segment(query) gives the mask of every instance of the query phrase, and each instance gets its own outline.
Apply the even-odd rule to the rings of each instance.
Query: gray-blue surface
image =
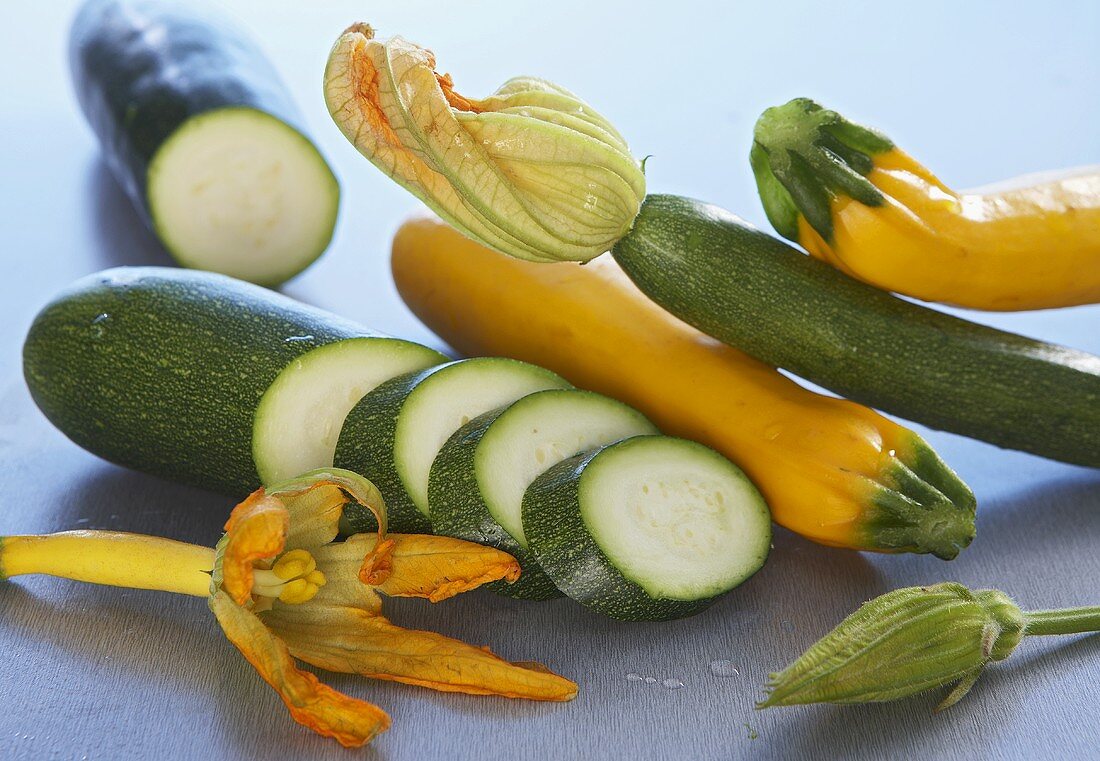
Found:
[[[806,94],[881,128],[958,188],[1032,171],[1100,162],[1100,5],[1095,2],[852,4],[806,2],[645,4],[636,2],[311,3],[258,1],[228,4],[256,32],[295,92],[344,185],[342,216],[333,246],[320,262],[284,291],[400,336],[440,345],[397,300],[387,271],[388,236],[415,202],[356,154],[326,117],[319,85],[328,46],[348,23],[359,19],[432,47],[464,92],[480,96],[514,73],[542,74],[576,91],[612,118],[647,164],[651,190],[705,197],[764,225],[746,159],[752,123],[764,107]],[[581,683],[578,700],[561,706],[449,695],[344,676],[327,680],[390,711],[394,727],[361,754],[373,758],[719,758],[762,757],[1082,758],[1100,755],[1100,637],[1025,642],[1011,661],[989,670],[968,698],[943,715],[930,715],[936,696],[890,705],[753,711],[766,674],[798,653],[863,600],[898,586],[949,579],[1004,589],[1029,608],[1100,602],[1100,474],[933,432],[927,437],[975,489],[981,504],[975,545],[950,564],[926,557],[873,557],[826,549],[779,530],[770,562],[754,580],[701,616],[669,624],[619,625],[565,601],[529,605],[478,592],[436,605],[390,601],[394,620],[489,644],[508,658],[541,660]],[[111,466],[69,444],[34,408],[21,378],[19,349],[35,311],[69,280],[106,266],[166,262],[100,163],[92,137],[75,108],[63,58],[69,3],[7,3],[0,35],[0,316],[0,535],[103,526],[213,544],[230,502]],[[0,585],[0,758],[345,758],[350,754],[294,725],[278,700],[223,637],[201,600],[93,587],[44,578]],[[1100,307],[1029,314],[975,316],[978,320],[1100,353]]]

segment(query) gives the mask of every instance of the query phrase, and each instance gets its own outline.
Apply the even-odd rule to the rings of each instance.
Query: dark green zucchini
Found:
[[[70,65],[78,100],[101,145],[105,161],[142,216],[169,251],[184,266],[220,272],[265,285],[277,285],[301,271],[322,253],[332,237],[339,201],[339,185],[321,154],[305,135],[301,117],[274,69],[257,46],[225,19],[189,4],[151,0],[88,0],[77,14],[70,33]]]
[[[1066,462],[1100,468],[1100,357],[983,326],[900,299],[856,280],[762,232],[719,207],[675,196],[648,196],[631,232],[614,246],[613,256],[643,292],[671,313],[719,340],[851,399],[930,426]]]
[[[36,403],[49,419],[75,443],[113,463],[240,497],[261,485],[284,481],[314,468],[331,466],[336,442],[345,416],[357,400],[385,379],[444,361],[441,354],[413,343],[376,334],[353,323],[259,287],[211,273],[152,267],[113,269],[81,279],[48,304],[34,320],[23,348],[25,378]]]

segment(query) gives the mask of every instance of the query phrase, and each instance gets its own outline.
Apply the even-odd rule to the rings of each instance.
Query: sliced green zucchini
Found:
[[[361,395],[386,378],[443,361],[441,354],[416,344],[375,334],[355,324],[254,285],[211,273],[153,267],[112,269],[77,281],[36,316],[24,345],[24,374],[33,398],[49,420],[78,445],[117,464],[240,497],[260,486],[318,467],[331,467],[333,446],[344,417]]]
[[[392,530],[402,532],[431,531],[428,503],[428,479],[432,463],[445,442],[459,428],[481,414],[540,390],[570,387],[565,380],[548,370],[515,360],[498,358],[480,358],[456,361],[392,379],[362,398],[348,415],[339,436],[334,459],[338,466],[363,474],[378,486],[387,502],[388,517]],[[367,530],[370,525],[358,525],[357,519],[367,517],[359,512],[348,517],[354,530]]]
[[[522,526],[522,498],[528,486],[541,473],[562,460],[587,450],[633,436],[658,432],[642,414],[620,402],[592,392],[568,389],[536,392],[509,405],[478,416],[454,433],[436,456],[430,472],[428,494],[432,526],[437,533],[493,546],[515,556],[524,572],[515,584],[494,583],[490,588],[508,595],[528,599],[547,599],[561,594],[530,555]]]
[[[696,614],[714,602],[717,597],[744,582],[763,565],[771,545],[770,513],[760,493],[740,469],[712,450],[695,442],[663,436],[639,436],[564,460],[537,478],[527,490],[522,507],[524,532],[537,562],[562,592],[594,610],[620,620],[663,620]]]
[[[339,202],[339,185],[321,154],[305,135],[297,108],[269,61],[243,32],[209,8],[162,0],[87,0],[76,15],[70,34],[70,64],[79,102],[99,141],[107,164],[143,218],[181,265],[219,272],[266,285],[277,285],[303,270],[326,249],[333,233]]]

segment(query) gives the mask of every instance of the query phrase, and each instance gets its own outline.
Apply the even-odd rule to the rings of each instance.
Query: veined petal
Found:
[[[254,614],[234,603],[226,593],[219,591],[210,598],[210,606],[226,635],[252,665],[266,682],[278,692],[296,721],[322,735],[333,738],[346,747],[362,746],[389,727],[389,716],[375,705],[343,694],[323,684],[312,674],[298,669],[286,645],[274,636]]]
[[[288,510],[280,499],[268,494],[261,488],[235,507],[225,525],[226,533],[218,546],[213,579],[214,588],[222,587],[239,606],[251,598],[253,584],[253,564],[258,561],[272,559],[282,551],[285,545],[290,521]]]
[[[325,97],[332,118],[358,150],[395,181],[417,196],[449,223],[473,239],[512,256],[533,261],[587,261],[610,249],[631,228],[645,193],[644,171],[612,124],[574,94],[547,81],[529,77],[511,79],[486,99],[467,98],[456,92],[450,76],[436,73],[433,53],[398,37],[380,42],[368,25],[356,24],[336,41],[325,72]]]
[[[577,685],[537,664],[508,662],[483,649],[431,632],[401,629],[382,617],[357,608],[331,608],[324,613],[322,626],[302,613],[281,608],[262,614],[264,622],[286,643],[294,657],[323,669],[412,684],[443,691],[548,701],[568,701],[576,695]]]
[[[516,581],[520,573],[520,566],[512,556],[496,549],[449,537],[414,534],[389,534],[386,539],[393,544],[389,553],[390,575],[374,587],[386,596],[421,597],[436,602],[496,580]],[[362,534],[348,538],[345,542],[327,545],[314,553],[319,567],[330,581],[349,578],[358,573],[364,557],[369,556],[378,542],[374,534]],[[344,594],[343,587],[333,590],[323,599],[332,600],[336,594]],[[350,597],[346,604],[357,604]]]
[[[355,473],[342,469],[331,468],[312,471],[268,489],[267,493],[283,502],[289,514],[290,522],[286,543],[286,550],[302,548],[310,550],[333,541],[338,534],[340,518],[350,498],[374,514],[379,526],[378,533],[380,537],[385,533],[386,526],[384,501],[378,489],[367,479]]]

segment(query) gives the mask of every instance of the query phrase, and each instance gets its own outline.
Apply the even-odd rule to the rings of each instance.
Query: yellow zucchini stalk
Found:
[[[806,98],[766,110],[756,124],[751,159],[763,205],[776,231],[847,274],[881,288],[925,300],[979,309],[1005,311],[1062,307],[1100,302],[1100,167],[1090,167],[1056,178],[1046,175],[1004,183],[1000,191],[956,192],[880,133],[858,125]]]
[[[581,266],[573,263],[538,264],[505,256],[468,239],[436,217],[414,218],[401,226],[393,243],[392,268],[398,291],[415,314],[456,349],[467,355],[509,356],[551,368],[578,386],[619,398],[648,415],[663,431],[707,444],[739,464],[762,490],[778,523],[817,542],[838,547],[885,552],[922,552],[952,559],[974,536],[974,497],[967,487],[917,434],[860,405],[809,391],[769,367],[681,322],[645,297],[608,255]]]

